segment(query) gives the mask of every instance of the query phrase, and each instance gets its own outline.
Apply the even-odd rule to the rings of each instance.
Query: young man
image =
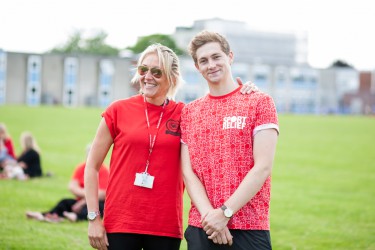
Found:
[[[261,92],[255,92],[250,95],[243,95],[239,93],[240,86],[232,79],[231,66],[233,62],[233,54],[226,39],[220,34],[207,31],[202,31],[194,37],[189,45],[189,51],[195,63],[196,67],[209,84],[209,94],[185,106],[181,116],[182,145],[181,149],[182,169],[186,187],[192,202],[189,216],[188,227],[185,232],[189,250],[208,249],[222,249],[231,245],[230,249],[252,249],[257,250],[272,249],[269,230],[269,213],[271,172],[275,153],[278,134],[278,120],[274,102],[270,96]]]

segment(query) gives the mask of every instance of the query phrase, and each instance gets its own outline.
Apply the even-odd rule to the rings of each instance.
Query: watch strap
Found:
[[[221,208],[224,212],[227,208],[225,205],[222,205]]]

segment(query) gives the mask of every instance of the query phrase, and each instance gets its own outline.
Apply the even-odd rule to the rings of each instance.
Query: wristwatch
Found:
[[[93,212],[88,212],[87,217],[87,219],[91,221],[95,220],[97,216],[100,216],[100,211],[95,211]]]
[[[221,208],[223,210],[224,214],[225,217],[230,218],[233,216],[233,210],[230,209],[224,205],[222,205]]]

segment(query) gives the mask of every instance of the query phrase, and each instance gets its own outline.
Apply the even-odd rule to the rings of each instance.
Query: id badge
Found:
[[[152,189],[154,180],[154,176],[149,175],[147,172],[142,172],[144,173],[136,173],[135,182],[134,180],[134,185],[147,188]]]

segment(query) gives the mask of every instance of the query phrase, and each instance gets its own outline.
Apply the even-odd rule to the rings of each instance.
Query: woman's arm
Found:
[[[99,171],[106,156],[113,142],[110,132],[105,121],[103,117],[100,123],[86,162],[84,182],[85,184],[85,194],[88,212],[94,212],[99,211],[98,182]],[[88,236],[90,241],[90,245],[94,248],[101,249],[107,249],[108,242],[105,230],[99,215],[94,221],[89,221]]]

